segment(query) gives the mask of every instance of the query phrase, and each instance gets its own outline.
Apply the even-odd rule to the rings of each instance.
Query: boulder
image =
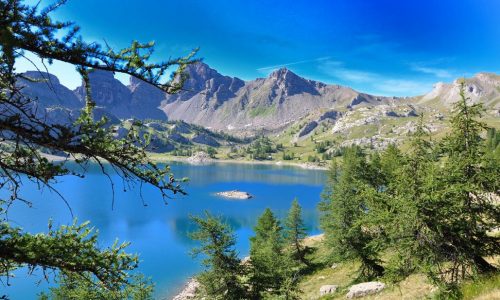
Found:
[[[362,283],[351,286],[346,296],[349,299],[363,297],[369,295],[374,294],[379,292],[385,288],[385,284],[381,282],[366,282]]]
[[[320,296],[322,296],[335,293],[338,287],[337,285],[323,285],[322,287],[321,285],[319,292],[320,292]]]

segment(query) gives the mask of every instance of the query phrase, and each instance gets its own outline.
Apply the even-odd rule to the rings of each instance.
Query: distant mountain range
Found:
[[[328,84],[303,78],[285,68],[274,71],[266,78],[260,78],[250,81],[244,81],[235,77],[223,76],[203,62],[188,66],[186,71],[189,76],[182,92],[174,95],[167,95],[150,85],[132,77],[128,86],[124,85],[109,72],[93,71],[90,75],[92,96],[97,105],[96,116],[106,115],[114,122],[127,119],[179,120],[203,126],[213,130],[220,130],[237,135],[249,135],[281,132],[299,121],[318,118],[329,113],[337,118],[346,113],[354,111],[361,107],[393,106],[398,105],[417,107],[448,107],[458,99],[458,83],[437,83],[432,91],[425,95],[417,97],[388,97],[376,96],[358,92],[348,87]],[[25,77],[47,80],[33,82],[31,80],[19,79],[25,94],[37,98],[37,108],[40,113],[45,113],[49,122],[65,122],[75,118],[83,106],[85,93],[83,87],[78,87],[73,91],[61,85],[57,77],[51,74],[29,71],[24,74]],[[500,110],[500,76],[487,73],[480,73],[466,80],[468,94],[474,102],[482,101],[494,115]]]

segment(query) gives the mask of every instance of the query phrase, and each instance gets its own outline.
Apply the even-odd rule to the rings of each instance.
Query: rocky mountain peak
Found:
[[[40,80],[40,82],[46,81],[50,84],[52,84],[59,85],[60,83],[59,79],[54,75],[46,72],[36,71],[27,71],[23,73],[23,77],[25,77],[31,79]]]
[[[185,72],[189,76],[184,84],[183,89],[186,90],[174,95],[167,95],[167,102],[172,102],[178,100],[188,100],[196,94],[200,92],[205,101],[215,100],[216,106],[230,98],[234,97],[236,92],[245,85],[244,81],[236,77],[224,76],[204,63],[199,62],[187,66]]]
[[[273,88],[277,93],[282,92],[286,96],[291,96],[297,94],[305,93],[312,94],[318,94],[317,88],[322,85],[317,82],[305,79],[297,75],[287,68],[284,67],[274,71],[268,76],[267,81],[269,81],[273,84]]]

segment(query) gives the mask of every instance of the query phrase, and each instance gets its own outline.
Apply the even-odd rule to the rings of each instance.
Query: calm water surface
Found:
[[[237,247],[241,257],[248,255],[249,244],[248,239],[258,217],[267,206],[272,209],[281,217],[285,216],[292,200],[297,197],[303,208],[304,217],[310,234],[319,233],[316,205],[320,199],[326,176],[324,171],[303,169],[283,166],[230,164],[218,164],[199,166],[174,163],[171,169],[177,177],[190,177],[190,182],[184,185],[188,196],[176,196],[165,205],[158,191],[148,187],[143,187],[141,200],[138,186],[124,193],[120,180],[116,178],[114,210],[112,207],[112,195],[109,180],[95,169],[91,169],[85,179],[67,176],[60,179],[56,186],[69,203],[75,216],[80,221],[90,220],[100,231],[100,247],[109,246],[116,240],[132,242],[127,252],[140,253],[140,262],[139,270],[155,282],[155,299],[170,299],[179,289],[188,277],[200,270],[199,259],[193,259],[188,252],[195,244],[187,236],[194,228],[189,219],[189,214],[201,214],[205,209],[223,216],[235,230],[238,237]],[[30,209],[19,203],[10,209],[9,215],[10,219],[32,233],[46,231],[48,218],[52,218],[55,224],[71,224],[72,217],[68,209],[59,197],[47,190],[39,192],[33,184],[25,183],[23,197],[34,200],[34,207]],[[37,299],[36,295],[50,286],[38,272],[28,277],[25,272],[16,272],[16,277],[10,280],[11,286],[6,286],[4,278],[0,284],[0,294],[7,293],[12,300],[25,299]],[[229,200],[214,196],[215,192],[237,189],[249,192],[256,197],[249,200]]]

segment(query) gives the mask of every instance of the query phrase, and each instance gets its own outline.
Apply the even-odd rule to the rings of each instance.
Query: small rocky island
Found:
[[[233,191],[228,191],[220,192],[216,193],[216,195],[221,196],[227,198],[244,200],[252,198],[253,196],[247,192],[236,190],[231,190]]]

